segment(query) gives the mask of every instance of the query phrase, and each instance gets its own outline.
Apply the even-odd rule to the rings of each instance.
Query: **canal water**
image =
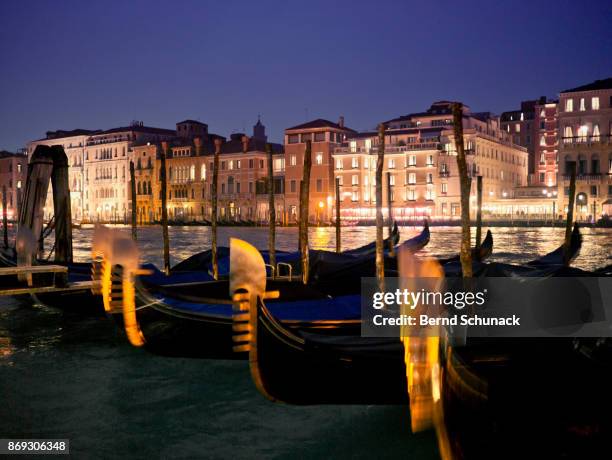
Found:
[[[296,407],[270,403],[259,394],[252,384],[246,362],[182,359],[153,356],[130,346],[106,318],[87,318],[30,304],[26,299],[0,298],[0,438],[68,438],[75,458],[113,458],[117,456],[139,458],[319,458],[324,457],[381,458],[395,457],[418,459],[439,458],[433,432],[411,434],[407,407],[355,406]],[[494,260],[521,263],[558,247],[563,237],[563,230],[551,228],[494,228]],[[584,245],[575,266],[592,269],[612,263],[612,229],[583,229]],[[210,229],[206,227],[171,227],[171,255],[173,263],[209,247]],[[458,253],[460,228],[434,227],[427,253],[442,256]],[[139,228],[139,243],[144,261],[161,264],[161,232],[158,227]],[[229,237],[240,237],[261,248],[267,247],[267,230],[263,228],[237,228],[221,227],[219,244],[227,244]],[[353,248],[372,240],[376,231],[373,227],[343,227],[342,248]],[[74,230],[74,247],[76,260],[88,260],[93,229]],[[309,233],[312,248],[335,248],[334,228],[312,228]],[[297,243],[297,228],[281,228],[277,230],[278,249],[295,250]],[[402,240],[419,232],[418,228],[402,227]]]

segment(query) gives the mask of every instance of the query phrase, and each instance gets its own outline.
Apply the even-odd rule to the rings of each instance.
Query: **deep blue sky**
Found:
[[[151,126],[170,127],[186,117],[208,122],[211,131],[224,135],[247,129],[249,134],[259,112],[272,140],[281,142],[283,129],[311,118],[321,117],[336,121],[341,113],[349,127],[366,130],[382,120],[427,108],[434,99],[460,99],[475,110],[499,112],[517,107],[521,100],[545,95],[554,97],[558,91],[612,75],[612,2],[608,1],[406,1],[248,1],[149,1],[4,1],[0,2],[0,147],[13,150],[53,129],[108,128],[127,124],[135,118]]]

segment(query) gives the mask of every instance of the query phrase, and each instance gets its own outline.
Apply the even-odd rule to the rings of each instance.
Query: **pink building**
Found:
[[[27,175],[27,165],[28,161],[26,153],[15,153],[4,151],[0,151],[0,206],[2,202],[2,192],[5,188],[7,195],[6,199],[7,205],[7,216],[9,220],[17,220],[21,201]],[[2,215],[0,212],[0,220]]]

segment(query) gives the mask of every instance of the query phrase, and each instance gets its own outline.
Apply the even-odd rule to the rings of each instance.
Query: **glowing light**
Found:
[[[324,207],[324,202],[322,201],[319,202],[319,207],[322,208]]]

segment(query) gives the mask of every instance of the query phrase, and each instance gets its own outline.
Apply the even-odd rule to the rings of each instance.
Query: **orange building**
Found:
[[[347,136],[355,134],[354,130],[345,127],[343,117],[340,117],[339,123],[335,123],[322,119],[318,119],[286,129],[284,138],[285,148],[285,203],[288,216],[288,222],[295,222],[298,218],[300,183],[303,177],[304,154],[307,140],[312,142],[312,164],[309,193],[309,220],[316,222],[328,222],[332,219],[335,194],[334,165],[332,156],[335,149],[345,142]]]

